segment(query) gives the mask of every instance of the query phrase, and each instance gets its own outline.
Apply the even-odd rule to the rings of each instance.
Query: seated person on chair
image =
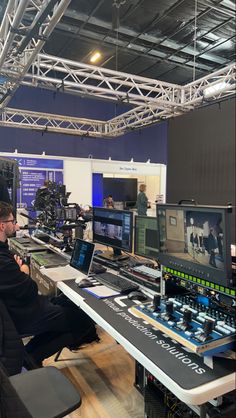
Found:
[[[26,350],[30,355],[35,364],[40,365],[44,359],[52,355],[64,347],[68,347],[72,350],[82,344],[91,342],[98,339],[95,326],[92,320],[80,309],[66,298],[63,294],[57,297],[50,299],[46,296],[38,295],[38,288],[36,283],[29,275],[29,269],[27,265],[22,264],[22,260],[18,256],[14,256],[8,248],[7,239],[14,235],[19,228],[17,223],[14,218],[11,205],[4,202],[0,202],[0,295],[8,310],[19,334],[22,335],[32,335],[34,336],[26,346]]]

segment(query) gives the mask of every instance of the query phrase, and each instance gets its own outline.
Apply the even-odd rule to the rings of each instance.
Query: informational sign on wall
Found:
[[[17,193],[17,207],[25,207],[30,208],[34,203],[35,196],[37,189],[41,187],[46,179],[59,184],[63,184],[63,169],[64,167],[63,160],[52,159],[38,158],[31,158],[14,157],[10,156],[8,157],[17,160],[20,172],[20,187]]]

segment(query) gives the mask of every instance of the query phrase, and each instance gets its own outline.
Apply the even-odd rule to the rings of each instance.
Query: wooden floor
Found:
[[[73,353],[64,348],[59,361],[55,363],[52,357],[45,361],[43,365],[53,365],[61,369],[66,376],[73,382],[80,392],[82,399],[82,406],[67,417],[72,418],[144,418],[144,404],[142,396],[133,385],[134,381],[134,361],[131,356],[106,333],[100,329],[98,331],[101,341],[87,346]]]

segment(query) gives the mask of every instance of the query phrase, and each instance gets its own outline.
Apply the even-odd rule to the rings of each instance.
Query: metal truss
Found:
[[[13,94],[18,87],[34,61],[37,55],[48,38],[57,23],[63,15],[71,0],[9,0],[5,12],[0,29],[0,74],[1,78],[0,83],[0,108],[5,107]],[[32,19],[29,23],[26,18],[27,13],[31,13]]]
[[[167,119],[171,117],[177,116],[185,112],[179,108],[167,109],[161,109],[160,107],[153,105],[147,106],[139,106],[127,112],[108,121],[106,125],[106,131],[109,136],[117,136],[121,135],[125,132],[132,130],[139,129]]]
[[[112,137],[121,135],[128,131],[150,125],[162,120],[182,114],[205,102],[232,95],[235,89],[235,64],[230,65],[198,80],[183,86],[178,85],[89,65],[40,53],[42,47],[68,6],[71,0],[9,0],[0,28],[0,109],[2,113],[0,119],[0,125],[34,129],[50,132],[96,137]],[[16,109],[5,108],[10,99],[20,84],[76,94],[83,97],[88,96],[100,99],[104,99],[134,106],[131,110],[106,122],[58,115],[53,115]],[[224,84],[220,89],[216,88],[220,82]],[[26,18],[30,15],[31,19]]]
[[[177,85],[137,76],[79,63],[47,55],[39,54],[30,71],[25,76],[21,84],[77,94],[83,97],[90,96],[132,105],[134,108],[105,122],[66,116],[46,114],[13,109],[5,109],[0,120],[0,125],[34,129],[47,132],[55,132],[74,135],[95,137],[110,138],[121,135],[128,131],[141,128],[184,113],[206,102],[232,95],[235,89],[235,63],[184,86]],[[223,85],[220,90],[215,89],[219,84]],[[209,87],[213,88],[212,93],[208,93]]]
[[[104,137],[105,130],[105,122],[80,118],[65,116],[49,114],[24,110],[6,108],[1,112],[0,119],[0,125],[3,126],[32,129],[38,131],[46,132],[63,133],[69,135],[74,135],[96,137]]]
[[[192,105],[196,106],[207,100],[213,100],[228,96],[234,94],[236,86],[236,64],[234,63],[228,66],[184,86],[184,106]]]
[[[146,103],[151,103],[166,107],[178,106],[181,102],[181,87],[177,85],[135,75],[120,72],[73,61],[66,59],[43,54],[38,54],[37,58],[29,71],[26,75],[23,84],[38,87],[56,89],[64,92],[75,93],[85,96],[91,96],[102,99],[111,100],[133,105],[140,105]]]

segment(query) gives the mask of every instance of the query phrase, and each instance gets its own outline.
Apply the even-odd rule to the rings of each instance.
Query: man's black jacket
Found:
[[[15,261],[13,255],[9,249],[7,243],[0,241],[0,299],[2,299],[10,314],[19,333],[24,333],[25,324],[32,324],[41,318],[41,309],[44,298],[38,295],[38,288],[36,283],[31,278],[31,277],[21,271],[18,265]]]

